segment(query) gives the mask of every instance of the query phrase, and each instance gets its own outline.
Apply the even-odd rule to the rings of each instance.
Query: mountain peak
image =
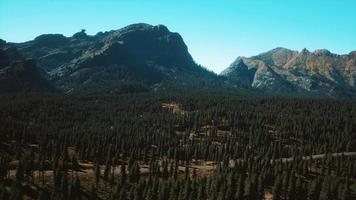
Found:
[[[308,49],[304,48],[303,48],[300,53],[303,54],[309,54],[310,52]]]
[[[285,48],[281,47],[277,47],[277,48],[271,50],[260,54],[256,56],[253,57],[263,61],[269,65],[281,66],[285,64],[296,54],[297,54],[297,51],[295,51]]]
[[[314,51],[313,54],[317,56],[332,56],[333,55],[329,50],[325,49],[318,49]]]
[[[236,67],[241,68],[247,68],[247,67],[244,62],[243,59],[240,59],[237,64]]]
[[[69,39],[63,35],[61,34],[44,34],[35,38],[34,41],[37,46],[55,47],[61,46],[69,43]]]
[[[292,50],[282,47],[277,47],[269,51],[272,52],[285,51],[292,51]]]
[[[279,47],[258,55],[242,59],[247,66],[248,72],[242,67],[241,58],[236,59],[233,64],[220,74],[228,80],[253,80],[250,82],[244,81],[248,86],[261,89],[272,92],[277,91],[281,93],[309,94],[340,98],[356,98],[355,73],[355,52],[351,53],[347,55],[339,56],[325,49],[316,50],[311,53],[305,48],[299,52]],[[252,73],[254,68],[256,73]]]
[[[158,32],[162,34],[166,34],[169,33],[169,29],[165,26],[160,24],[156,26],[145,23],[134,23],[136,24],[132,24],[120,29],[119,29],[114,32],[117,32],[121,34],[134,31],[154,31]]]
[[[196,64],[188,51],[188,49],[182,38],[178,33],[172,32],[164,25],[152,25],[144,23],[138,23],[129,25],[123,28],[106,32],[100,32],[93,36],[88,36],[84,30],[74,34],[72,37],[65,37],[59,34],[48,34],[39,36],[35,40],[22,43],[12,44],[18,48],[20,52],[29,57],[36,59],[39,67],[45,70],[54,81],[59,88],[70,91],[74,88],[75,90],[85,88],[105,87],[108,85],[115,85],[127,81],[137,81],[146,83],[150,86],[163,81],[174,81],[178,79],[188,81],[190,77],[196,80],[200,79],[201,75],[214,78],[214,75]]]
[[[81,31],[74,34],[73,35],[72,37],[76,39],[85,39],[89,36],[86,34],[86,30],[84,29],[81,30]]]

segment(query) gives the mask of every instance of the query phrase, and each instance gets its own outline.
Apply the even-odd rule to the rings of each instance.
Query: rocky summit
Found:
[[[291,95],[306,95],[337,98],[355,98],[356,94],[356,51],[345,55],[340,55],[334,54],[324,49],[309,52],[306,48],[299,52],[283,48],[277,48],[270,51],[251,57],[239,57],[225,70],[220,75],[229,84],[237,86],[241,85],[247,87],[260,89],[268,93],[275,93]]]
[[[37,60],[38,66],[46,72],[57,87],[65,91],[99,88],[113,86],[130,81],[137,81],[147,85],[151,85],[169,80],[177,80],[176,83],[181,83],[190,79],[198,79],[205,76],[213,77],[214,74],[197,65],[189,53],[187,48],[181,36],[177,33],[170,32],[167,27],[160,25],[154,26],[146,24],[133,24],[118,30],[106,32],[100,32],[93,36],[87,35],[84,30],[74,34],[71,38],[58,34],[48,34],[39,36],[33,40],[28,42],[13,44],[22,54],[29,58]]]

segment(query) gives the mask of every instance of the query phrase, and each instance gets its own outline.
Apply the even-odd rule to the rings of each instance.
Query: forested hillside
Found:
[[[70,96],[51,94],[14,94],[2,95],[0,99],[0,122],[1,126],[0,139],[0,199],[118,199],[167,199],[171,200],[188,199],[334,199],[356,199],[356,103],[349,101],[315,100],[279,98],[243,97],[235,94],[201,91],[181,93],[142,93],[118,95],[100,95]]]

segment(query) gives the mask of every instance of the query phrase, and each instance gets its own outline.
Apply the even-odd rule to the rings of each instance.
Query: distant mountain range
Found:
[[[228,68],[218,75],[195,63],[179,33],[172,33],[163,25],[154,26],[146,24],[133,24],[118,30],[97,33],[93,36],[87,35],[84,30],[70,37],[66,37],[60,34],[49,34],[41,35],[30,41],[22,43],[7,43],[1,39],[0,44],[0,92],[37,91],[59,91],[67,93],[74,93],[78,91],[114,90],[125,85],[135,84],[140,86],[132,88],[148,90],[166,89],[170,87],[197,88],[244,88],[248,90],[259,91],[265,94],[273,94],[343,98],[356,98],[355,80],[356,76],[356,51],[346,55],[339,55],[333,54],[326,50],[319,50],[312,52],[305,50],[300,52],[279,48],[251,57],[238,57]]]

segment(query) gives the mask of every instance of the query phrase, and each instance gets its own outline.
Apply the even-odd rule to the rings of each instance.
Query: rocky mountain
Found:
[[[249,88],[256,88],[269,93],[275,93],[293,95],[306,95],[337,98],[356,98],[356,53],[355,51],[345,55],[340,55],[334,54],[324,49],[311,52],[305,49],[300,52],[282,48],[277,48],[270,51],[251,57],[238,57],[230,66],[220,74],[228,84],[232,84],[236,86],[243,86]]]
[[[64,92],[71,93],[78,91],[105,91],[109,90],[142,91],[161,89],[169,90],[173,88],[222,88],[230,90],[232,88],[245,88],[275,94],[340,98],[356,98],[356,52],[352,52],[346,55],[337,55],[325,50],[318,50],[311,52],[305,49],[300,52],[283,48],[279,48],[251,57],[238,57],[231,65],[218,76],[195,63],[179,33],[170,32],[167,27],[160,25],[155,26],[142,24],[133,24],[123,28],[106,32],[100,32],[95,35],[88,35],[83,30],[69,37],[59,34],[46,34],[38,36],[33,40],[21,43],[10,43],[0,40],[1,51],[0,55],[1,77],[2,83],[13,83],[9,80],[23,80],[14,85],[5,87],[17,90],[48,90],[48,79],[55,87]]]
[[[5,41],[1,40],[0,43],[0,93],[7,92],[50,92],[55,91],[55,88],[46,80],[44,72],[37,68],[35,62],[30,59],[26,59],[18,52],[16,48],[8,46]]]
[[[181,36],[177,33],[170,32],[166,27],[162,25],[154,26],[146,24],[133,24],[118,30],[106,32],[101,32],[93,36],[87,35],[84,30],[68,37],[58,34],[48,34],[39,36],[33,40],[28,42],[12,44],[26,57],[34,59],[37,61],[39,67],[48,73],[51,79],[58,87],[67,92],[75,90],[98,88],[112,86],[114,87],[125,82],[134,81],[143,83],[149,86],[160,84],[164,82],[174,81],[177,84],[187,84],[191,82],[204,82],[208,79],[217,79],[217,76],[196,64],[190,54]]]

